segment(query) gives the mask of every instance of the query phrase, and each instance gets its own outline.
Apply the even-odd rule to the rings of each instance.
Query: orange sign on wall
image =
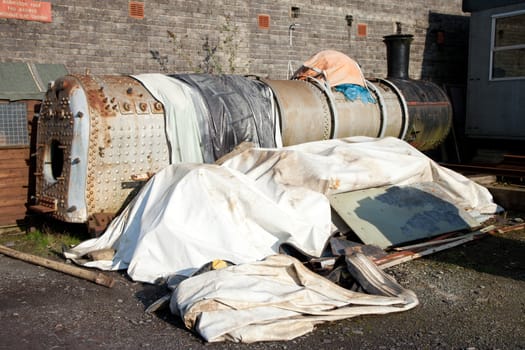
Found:
[[[51,11],[51,3],[49,2],[26,0],[0,0],[0,18],[7,18],[27,20],[31,21],[52,22]]]

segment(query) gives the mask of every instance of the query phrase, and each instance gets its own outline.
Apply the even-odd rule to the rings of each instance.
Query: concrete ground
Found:
[[[109,289],[90,282],[14,259],[0,254],[0,349],[137,349],[141,348],[170,349],[354,349],[525,349],[525,230],[491,236],[421,259],[405,263],[388,270],[402,285],[414,291],[419,296],[420,306],[406,312],[395,314],[360,317],[319,325],[314,332],[288,342],[264,342],[253,344],[219,343],[207,344],[197,335],[186,329],[179,319],[166,310],[151,315],[144,312],[145,308],[165,292],[163,287],[133,282],[123,273],[108,273],[116,279],[115,287]]]

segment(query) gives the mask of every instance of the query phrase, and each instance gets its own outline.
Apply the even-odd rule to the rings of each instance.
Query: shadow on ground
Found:
[[[462,267],[480,272],[514,279],[520,281],[525,281],[525,230],[521,230],[500,235],[490,235],[457,248],[441,252],[427,257],[427,259],[457,265]]]

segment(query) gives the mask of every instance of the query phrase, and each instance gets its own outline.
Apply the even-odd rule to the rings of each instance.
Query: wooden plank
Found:
[[[25,215],[24,214],[18,215],[19,214],[15,215],[3,216],[0,218],[0,226],[6,226],[17,225],[19,224],[19,220],[21,220],[23,219]]]
[[[27,195],[28,189],[21,186],[14,186],[11,188],[4,188],[0,189],[0,204],[3,199],[15,198],[28,196]]]
[[[1,170],[8,169],[15,169],[28,168],[30,163],[29,160],[20,158],[18,159],[17,159],[0,160]]]
[[[22,195],[27,194],[27,187],[21,186],[13,186],[9,187],[5,187],[1,189],[0,190],[0,197],[6,197],[4,198],[16,197]]]
[[[8,189],[17,187],[20,188],[25,188],[27,191],[28,185],[28,180],[27,176],[22,176],[24,177],[16,177],[9,180],[11,181],[0,181],[0,190],[8,188]]]
[[[0,184],[1,184],[0,188],[7,188],[16,186],[19,187],[28,187],[29,181],[27,174],[22,176],[14,177],[10,177],[2,178],[0,175]]]
[[[30,149],[28,148],[17,148],[13,149],[7,148],[0,148],[0,160],[5,160],[23,158],[29,158],[30,156]]]
[[[29,156],[29,147],[26,147],[22,148],[0,148],[0,160],[14,159],[19,158],[28,158]]]
[[[0,215],[2,212],[2,207],[7,207],[11,206],[22,205],[23,206],[27,201],[27,192],[24,194],[19,194],[15,195],[5,198],[0,198]]]
[[[416,252],[413,252],[409,250],[396,253],[394,253],[384,258],[375,261],[378,266],[382,269],[387,268],[428,255],[441,251],[464,244],[473,240],[478,239],[483,236],[487,235],[487,233],[482,233],[478,231],[466,235],[460,239],[435,247],[428,248],[424,250]]]
[[[16,206],[4,207],[0,208],[0,226],[3,226],[17,224],[17,221],[23,220],[25,216],[27,211],[24,205],[18,205]]]
[[[3,169],[1,170],[0,171],[0,180],[3,179],[10,179],[18,177],[27,177],[28,173],[28,169]]]
[[[520,223],[513,225],[504,227],[497,229],[497,232],[500,233],[505,233],[523,229],[525,228],[525,223]]]
[[[0,205],[0,216],[11,214],[13,214],[23,212],[25,213],[27,211],[26,207],[27,199],[18,199],[20,200],[15,200],[10,202],[6,202],[5,204]]]

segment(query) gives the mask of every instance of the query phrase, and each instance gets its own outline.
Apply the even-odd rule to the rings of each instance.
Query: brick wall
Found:
[[[129,18],[127,0],[98,1],[94,0],[52,0],[53,22],[43,23],[11,19],[0,19],[1,61],[31,61],[45,63],[63,63],[72,73],[84,73],[87,69],[93,74],[131,74],[149,72],[188,72],[203,71],[247,73],[283,80],[308,57],[321,49],[333,49],[341,51],[358,61],[367,77],[383,77],[386,73],[386,50],[381,37],[395,33],[396,23],[400,21],[403,33],[415,34],[411,52],[410,77],[436,80],[440,82],[462,82],[466,69],[468,14],[461,13],[461,0],[418,0],[409,2],[398,0],[321,0],[317,1],[235,0],[143,0],[145,19]],[[270,29],[258,29],[257,18],[260,13],[270,15]],[[299,18],[290,18],[290,9],[293,5],[300,8]],[[358,36],[357,25],[366,25],[367,35],[363,37]],[[293,33],[291,46],[289,26],[293,23],[300,24]],[[347,14],[353,17],[352,25],[348,26],[346,19]],[[438,34],[445,42],[436,43]]]

